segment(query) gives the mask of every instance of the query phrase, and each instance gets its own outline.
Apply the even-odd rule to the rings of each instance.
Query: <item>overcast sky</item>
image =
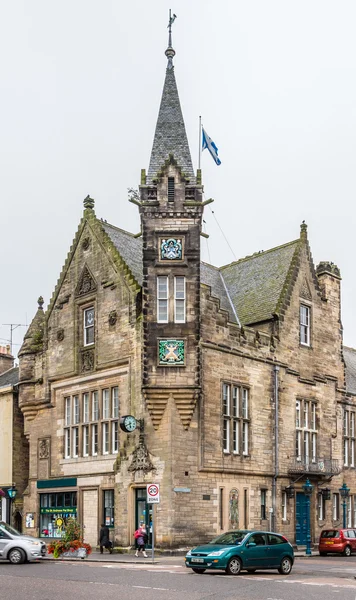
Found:
[[[1,0],[0,49],[2,60],[0,83],[0,152],[1,244],[0,345],[10,338],[10,328],[2,323],[28,324],[35,314],[39,294],[48,303],[81,218],[84,198],[89,193],[95,200],[96,215],[130,232],[139,232],[138,209],[127,202],[127,188],[139,185],[140,169],[148,166],[166,66],[168,8],[177,14],[173,34],[175,72],[194,165],[198,166],[198,118],[201,114],[206,129],[217,145],[222,163],[218,168],[206,151],[201,159],[206,198],[213,197],[216,201],[204,213],[209,241],[202,240],[202,259],[219,266],[260,250],[266,250],[299,237],[301,220],[306,220],[314,261],[331,260],[339,266],[342,276],[342,316],[345,344],[356,347],[356,324],[353,312],[356,289],[354,266],[356,124],[356,4],[354,0],[176,0],[176,5],[167,0],[132,0],[128,2],[117,0]],[[18,352],[25,328],[20,326],[14,333],[14,354]]]

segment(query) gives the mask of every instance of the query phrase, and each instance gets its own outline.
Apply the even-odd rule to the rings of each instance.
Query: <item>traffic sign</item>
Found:
[[[158,503],[160,502],[159,493],[159,484],[148,484],[147,487],[147,503],[153,504],[154,503]]]

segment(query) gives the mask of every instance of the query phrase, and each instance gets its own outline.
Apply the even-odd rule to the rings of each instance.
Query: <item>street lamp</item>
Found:
[[[11,526],[11,518],[12,512],[11,508],[12,502],[15,498],[17,493],[17,488],[16,490],[14,483],[10,489],[9,487],[7,491],[9,498],[9,523]]]
[[[311,549],[311,543],[310,520],[310,498],[313,491],[313,486],[310,482],[308,478],[305,483],[302,487],[304,491],[306,498],[306,514],[307,534],[306,555],[310,555],[312,554]]]
[[[343,501],[343,528],[346,528],[346,507],[347,499],[349,496],[350,488],[348,488],[345,481],[340,489],[339,487],[339,491]]]

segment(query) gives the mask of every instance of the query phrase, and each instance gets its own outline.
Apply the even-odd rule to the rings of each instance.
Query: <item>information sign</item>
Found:
[[[159,484],[148,484],[147,487],[147,503],[151,504],[158,503],[160,502],[159,493]]]

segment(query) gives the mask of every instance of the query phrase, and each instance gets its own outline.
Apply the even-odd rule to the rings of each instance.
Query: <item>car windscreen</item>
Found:
[[[224,533],[208,543],[212,544],[231,545],[235,545],[240,544],[245,537],[247,533],[246,531],[232,531]]]
[[[9,533],[13,535],[20,536],[21,536],[20,532],[19,532],[8,524],[2,521],[0,523],[0,527],[2,528]]]
[[[321,538],[338,538],[339,536],[339,531],[337,530],[323,530],[321,534]]]

